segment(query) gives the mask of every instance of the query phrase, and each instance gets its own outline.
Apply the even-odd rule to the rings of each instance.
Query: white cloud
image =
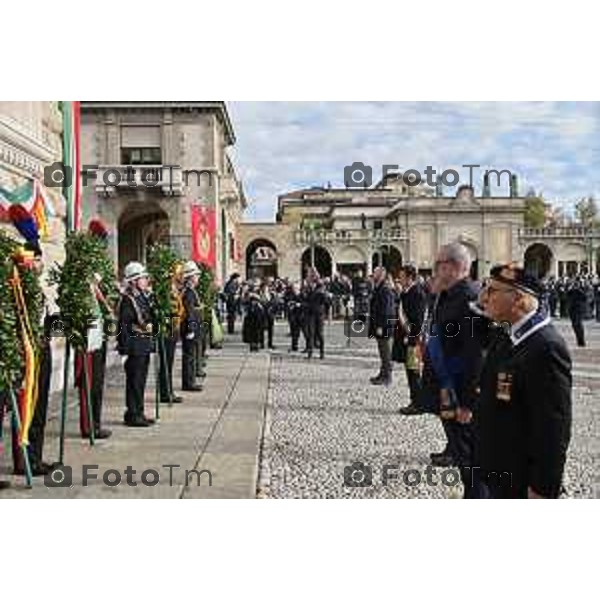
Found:
[[[441,103],[435,102],[240,102],[229,105],[238,140],[233,156],[252,203],[246,218],[268,220],[274,217],[277,195],[304,186],[326,184],[343,185],[343,166],[357,160],[373,165],[375,178],[379,175],[382,164],[399,164],[401,169],[411,168],[424,169],[428,164],[440,169],[473,162],[489,168],[510,169],[520,176],[522,190],[532,187],[543,191],[548,199],[568,204],[589,193],[598,193],[600,186],[597,169],[600,152],[600,103],[492,102]]]

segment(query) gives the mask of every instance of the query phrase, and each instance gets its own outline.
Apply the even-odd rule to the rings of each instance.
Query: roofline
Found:
[[[197,109],[210,109],[217,110],[223,122],[230,145],[235,144],[236,139],[231,120],[226,105],[225,101],[193,101],[189,102],[177,101],[81,101],[81,106],[82,110],[89,109],[122,109],[126,108],[143,109],[163,109],[167,108],[184,109],[188,108]]]

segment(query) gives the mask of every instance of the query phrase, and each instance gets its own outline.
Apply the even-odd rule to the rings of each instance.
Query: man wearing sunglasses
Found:
[[[559,495],[562,484],[562,475],[571,433],[571,359],[564,340],[553,326],[547,310],[539,300],[544,289],[538,280],[515,263],[493,267],[490,278],[481,292],[479,301],[486,314],[497,323],[507,323],[511,326],[498,335],[488,349],[480,378],[480,398],[476,410],[478,462],[481,469],[480,477],[491,498],[554,498]]]

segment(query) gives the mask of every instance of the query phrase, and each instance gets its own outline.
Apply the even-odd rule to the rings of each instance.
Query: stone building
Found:
[[[460,240],[469,250],[473,259],[473,276],[479,277],[486,273],[493,264],[522,258],[525,249],[520,235],[523,228],[525,199],[516,195],[516,181],[510,197],[476,197],[470,187],[462,186],[454,197],[439,195],[436,190],[422,188],[416,192],[405,186],[397,178],[366,189],[342,189],[314,188],[299,190],[279,196],[276,223],[245,223],[240,228],[244,255],[237,267],[248,276],[270,273],[297,279],[306,265],[314,264],[324,276],[337,272],[352,274],[359,270],[369,273],[375,266],[382,264],[392,271],[404,263],[412,263],[424,275],[432,272],[435,253],[442,244]]]
[[[8,195],[31,184],[35,180],[43,182],[44,168],[56,161],[62,161],[62,138],[63,122],[59,102],[10,102],[2,101],[0,105],[0,193],[4,190]],[[65,207],[61,188],[46,188],[47,195],[52,205],[54,216],[48,219],[48,236],[41,241],[45,263],[50,264],[64,260],[65,220]],[[0,226],[15,232],[13,225],[0,221]]]
[[[82,120],[82,165],[93,165],[83,189],[83,209],[84,223],[98,215],[111,230],[110,245],[120,270],[131,260],[145,260],[148,246],[157,241],[169,242],[186,257],[191,256],[191,205],[197,204],[214,210],[216,219],[216,275],[222,281],[232,269],[236,254],[237,225],[246,205],[245,194],[226,149],[236,142],[225,102],[96,102],[81,102]]]

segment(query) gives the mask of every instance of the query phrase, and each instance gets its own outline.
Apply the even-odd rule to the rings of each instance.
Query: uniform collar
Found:
[[[516,346],[522,342],[535,332],[549,324],[551,320],[550,315],[543,309],[537,309],[527,314],[510,327],[510,338],[514,346]]]

